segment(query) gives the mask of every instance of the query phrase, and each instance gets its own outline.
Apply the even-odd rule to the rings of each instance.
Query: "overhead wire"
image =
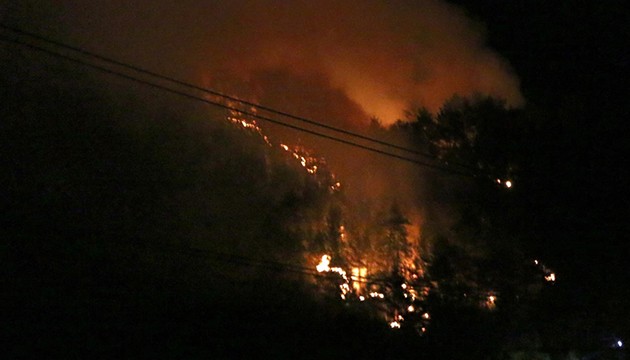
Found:
[[[10,42],[55,56],[113,75],[117,76],[155,88],[229,110],[237,113],[281,126],[373,152],[426,167],[454,174],[473,177],[478,175],[475,173],[438,165],[396,154],[317,131],[290,124],[280,120],[248,111],[239,109],[233,106],[225,104],[178,90],[99,65],[16,39],[3,37],[3,41]],[[75,52],[101,61],[178,85],[218,97],[296,120],[325,129],[394,149],[437,160],[435,156],[339,128],[318,122],[224,94],[215,90],[205,88],[132,65],[73,46],[0,23],[0,27],[17,34],[33,38],[51,45]],[[474,171],[479,171],[471,166],[451,162],[451,164]]]
[[[387,142],[340,128],[319,122],[300,116],[242,99],[205,87],[203,87],[155,72],[99,54],[95,53],[79,47],[67,44],[30,32],[0,23],[0,27],[7,30],[34,38],[59,47],[74,51],[81,54],[144,74],[164,80],[212,95],[265,111],[286,117],[319,127],[346,135],[417,155],[423,156],[428,158],[435,159],[435,156],[430,154]],[[458,165],[466,167],[466,165],[458,164]]]
[[[191,248],[186,252],[190,254],[201,254],[206,256],[210,256],[219,261],[230,263],[237,265],[251,266],[294,273],[324,278],[336,278],[341,276],[333,272],[321,272],[304,266],[285,263],[269,260],[257,259],[245,256],[222,252],[209,249]],[[392,285],[392,279],[380,277],[365,276],[355,277],[351,275],[347,277],[352,279],[353,282],[371,284]]]
[[[280,120],[248,111],[179,90],[126,73],[65,54],[34,44],[18,39],[0,35],[0,41],[11,43],[77,64],[166,92],[235,112],[239,114],[337,142],[440,171],[462,176],[477,177],[475,174],[433,164],[393,153],[320,132],[284,122]],[[100,61],[125,68],[146,75],[218,97],[279,115],[287,117],[362,140],[423,156],[431,156],[417,151],[368,137],[335,127],[320,123],[261,105],[243,100],[159,74],[133,65],[128,64],[53,40],[48,39],[42,36],[10,27],[0,23],[0,27],[18,34],[30,37],[58,47],[91,57]],[[330,277],[329,273],[323,274],[311,269],[301,266],[250,258],[238,255],[215,252],[211,250],[202,250],[196,249],[221,261],[244,265],[262,267],[313,276]],[[353,281],[372,283],[392,284],[390,279],[366,277],[362,277]]]

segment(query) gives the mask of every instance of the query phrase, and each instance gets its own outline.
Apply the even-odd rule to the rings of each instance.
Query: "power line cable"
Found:
[[[208,249],[202,249],[197,248],[193,249],[188,249],[188,253],[209,255],[220,261],[240,265],[261,267],[273,270],[277,270],[326,278],[335,278],[342,276],[335,272],[320,272],[307,267],[268,260],[257,259],[240,255],[215,251]],[[365,276],[356,277],[349,275],[353,282],[389,285],[393,284],[391,279]],[[332,274],[337,274],[337,276]]]
[[[359,134],[340,128],[332,126],[279,110],[228,95],[215,90],[199,86],[192,84],[148,70],[101,55],[84,49],[44,37],[40,35],[4,25],[0,23],[0,27],[13,32],[35,38],[42,41],[70,50],[107,62],[144,74],[148,75],[196,90],[200,91],[235,102],[279,115],[281,115],[313,125],[371,142],[415,154],[435,159],[435,156],[370,137]]]
[[[199,91],[231,101],[303,122],[312,125],[370,142],[434,160],[439,160],[433,155],[384,141],[319,122],[303,117],[291,114],[286,112],[228,95],[215,90],[203,87],[189,83],[133,65],[74,46],[70,45],[45,37],[41,35],[26,31],[0,23],[0,27],[6,30],[29,37],[69,50],[118,66],[143,74],[147,75],[195,90]],[[455,162],[449,162],[451,164],[474,171],[479,170],[471,166]]]
[[[247,116],[288,128],[358,148],[426,167],[436,170],[456,175],[471,177],[476,177],[476,174],[462,171],[433,164],[403,156],[357,143],[337,137],[283,122],[276,119],[236,108],[235,107],[201,97],[146,80],[140,79],[131,75],[95,64],[50,50],[39,46],[3,36],[0,36],[0,40],[16,44],[22,46],[73,62],[108,74],[113,75],[147,86],[211,105],[233,111],[242,115]]]
[[[215,101],[204,98],[130,75],[125,73],[57,52],[37,45],[0,35],[0,40],[18,45],[91,68],[108,74],[194,100],[199,101],[281,126],[352,146],[441,171],[467,176],[476,176],[472,174],[431,164],[360,144],[316,131],[285,123],[280,120],[246,111]],[[279,111],[257,104],[249,102],[161,75],[135,66],[127,64],[58,42],[44,38],[38,35],[15,29],[0,24],[0,27],[14,32],[33,37],[44,42],[89,56],[99,60],[147,75],[219,97],[280,115],[298,120],[346,135],[373,142],[382,145],[424,156],[430,156],[419,152],[358,134]],[[302,274],[326,277],[332,276],[331,272],[322,273],[306,267],[266,260],[255,259],[233,254],[221,253],[197,249],[193,251],[201,251],[212,255],[219,260],[236,264],[262,267]],[[391,284],[391,280],[382,278],[361,277],[351,280],[357,282]]]

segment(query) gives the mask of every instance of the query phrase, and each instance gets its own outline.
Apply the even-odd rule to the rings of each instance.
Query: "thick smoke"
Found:
[[[3,21],[66,41],[93,51],[161,73],[212,88],[284,111],[353,130],[362,130],[372,117],[377,117],[385,124],[390,124],[403,117],[405,111],[423,106],[434,112],[454,94],[468,96],[479,93],[505,99],[510,107],[523,104],[518,80],[504,60],[484,44],[483,28],[466,17],[462,9],[440,0],[411,0],[377,1],[373,0],[217,1],[187,0],[182,1],[140,0],[131,2],[60,0],[53,5],[31,0],[2,6]],[[313,142],[304,133],[275,133],[274,141],[302,142],[324,154],[354,197],[368,196],[386,201],[422,201],[422,175],[410,165],[330,142]]]
[[[366,2],[309,1],[274,7],[273,3],[259,2],[256,6],[246,5],[236,10],[238,20],[229,23],[218,31],[226,35],[223,46],[210,48],[213,53],[229,54],[223,65],[226,71],[242,75],[255,85],[259,82],[255,72],[281,68],[298,77],[317,74],[329,80],[332,88],[340,89],[369,115],[378,117],[386,123],[394,122],[406,108],[422,105],[436,111],[454,92],[465,96],[477,92],[484,93],[507,99],[510,104],[517,105],[523,102],[518,89],[518,82],[498,56],[483,46],[483,38],[479,29],[456,8],[437,1],[403,2]],[[251,47],[230,48],[229,44],[255,44]]]
[[[268,0],[248,1],[213,1],[191,0],[182,1],[142,0],[131,2],[109,1],[94,2],[63,0],[44,6],[36,1],[24,1],[17,5],[4,6],[5,20],[37,28],[41,31],[70,37],[74,43],[99,52],[194,82],[228,91],[235,95],[252,98],[278,108],[340,125],[360,124],[373,115],[387,125],[402,117],[405,110],[423,106],[435,111],[455,93],[463,96],[482,93],[506,99],[509,105],[517,106],[523,103],[518,80],[504,60],[484,45],[483,29],[465,16],[461,9],[439,0],[357,1],[313,0],[279,1]]]

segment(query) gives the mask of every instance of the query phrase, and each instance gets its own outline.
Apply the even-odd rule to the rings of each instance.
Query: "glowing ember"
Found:
[[[396,321],[393,321],[389,323],[389,326],[393,329],[400,329],[401,325],[400,323]]]
[[[407,309],[408,312],[414,312],[415,310],[415,309],[413,305],[409,305]]]
[[[544,280],[551,283],[555,283],[556,279],[556,274],[549,268],[542,263],[537,260],[534,260],[534,263],[539,266],[539,267],[542,271],[544,274]]]
[[[426,313],[422,314],[422,318],[426,320],[429,320],[430,318],[430,314],[425,312]]]
[[[340,182],[336,182],[336,183],[330,186],[331,190],[334,191],[339,191],[341,187],[341,183]]]
[[[272,145],[267,136],[263,134],[262,130],[257,124],[254,120],[249,121],[244,119],[242,119],[232,116],[227,116],[227,120],[248,130],[252,131],[263,139],[267,145],[272,146]]]
[[[368,295],[370,295],[370,297],[375,298],[384,299],[384,294],[377,292],[372,292]]]
[[[323,255],[320,262],[316,267],[317,271],[321,273],[322,272],[329,272],[330,270],[330,266],[329,268],[331,257],[328,255]]]
[[[488,295],[484,304],[487,309],[493,310],[495,307],[496,309],[496,302],[497,298],[496,295],[489,294],[491,295]]]
[[[510,180],[506,180],[504,181],[500,179],[497,179],[495,180],[497,184],[502,184],[507,188],[511,188],[513,186],[513,182]]]

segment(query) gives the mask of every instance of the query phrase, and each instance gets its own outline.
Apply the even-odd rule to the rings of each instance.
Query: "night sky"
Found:
[[[628,177],[627,156],[628,152],[627,125],[628,111],[626,74],[628,70],[628,58],[623,49],[630,37],[629,18],[622,1],[599,2],[579,1],[529,1],[521,3],[492,1],[455,1],[467,9],[470,15],[486,24],[489,44],[509,60],[521,80],[522,91],[531,105],[550,111],[542,127],[549,130],[549,138],[531,140],[540,142],[542,156],[523,178],[533,201],[548,211],[540,230],[539,246],[567,271],[566,306],[576,306],[581,312],[592,314],[594,323],[602,317],[609,323],[628,330],[628,282],[630,278],[627,209],[627,197],[623,195]],[[534,223],[541,213],[534,213],[531,218]]]
[[[532,137],[509,199],[529,216],[531,238],[527,239],[528,255],[542,257],[559,275],[546,316],[580,316],[588,327],[630,339],[630,251],[627,204],[628,166],[628,125],[630,106],[627,101],[628,45],[630,41],[630,14],[621,0],[599,1],[514,1],[480,0],[365,2],[323,1],[316,6],[309,2],[197,2],[140,1],[123,10],[121,5],[67,0],[52,5],[33,0],[18,4],[0,1],[0,22],[67,41],[108,56],[197,84],[213,87],[292,113],[353,130],[364,129],[374,115],[386,126],[403,116],[406,109],[424,106],[434,112],[454,93],[472,95],[479,92],[506,99],[508,106],[528,109]],[[377,190],[390,176],[375,174],[372,187]],[[151,158],[142,159],[142,171],[155,172]],[[21,216],[7,206],[8,224]],[[404,179],[398,189],[414,188],[416,182]],[[111,163],[133,161],[117,155]],[[228,215],[217,215],[217,222],[229,222]],[[339,155],[340,162],[359,155]],[[152,202],[138,202],[138,207],[151,207]],[[165,225],[153,234],[173,230]],[[171,129],[178,134],[186,134],[185,128]],[[360,160],[347,174],[364,165]],[[248,205],[248,198],[234,200]]]
[[[550,115],[541,126],[549,129],[549,138],[541,139],[541,152],[547,153],[547,160],[529,169],[532,173],[523,175],[534,189],[531,194],[550,208],[562,208],[564,216],[557,216],[544,227],[549,233],[541,238],[545,247],[572,270],[575,284],[582,283],[585,292],[592,292],[594,298],[606,298],[609,290],[623,297],[627,296],[628,266],[626,199],[623,195],[628,172],[626,157],[628,153],[627,128],[628,105],[626,100],[627,86],[624,75],[628,69],[628,60],[622,45],[628,43],[628,12],[623,10],[621,1],[613,1],[604,3],[569,1],[552,2],[534,1],[517,4],[492,1],[457,1],[475,18],[486,23],[489,43],[511,62],[521,80],[522,90],[531,105],[549,110]]]

